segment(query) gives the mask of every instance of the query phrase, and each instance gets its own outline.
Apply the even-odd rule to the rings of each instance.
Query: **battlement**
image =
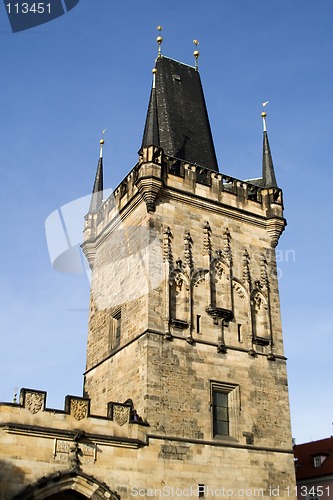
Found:
[[[181,195],[190,202],[194,198],[198,198],[216,206],[226,206],[237,211],[247,212],[252,215],[267,218],[283,218],[283,201],[281,189],[273,187],[267,188],[260,186],[260,179],[245,181],[165,155],[162,149],[151,146],[141,150],[139,161],[131,171],[117,187],[109,198],[105,200],[96,212],[87,214],[85,221],[84,239],[86,241],[95,239],[110,223],[116,224],[118,219],[122,219],[125,209],[133,207],[143,198],[146,203],[148,212],[154,212],[163,194],[169,197],[173,195]]]
[[[0,403],[0,426],[12,434],[42,435],[55,439],[55,455],[57,451],[57,440],[74,441],[79,439],[83,441],[105,442],[109,445],[137,448],[146,444],[145,428],[149,425],[145,422],[139,421],[132,401],[128,399],[125,403],[109,402],[105,416],[98,416],[90,414],[90,399],[86,398],[68,395],[65,399],[64,410],[53,409],[46,406],[47,392],[23,388],[20,392],[19,403]]]

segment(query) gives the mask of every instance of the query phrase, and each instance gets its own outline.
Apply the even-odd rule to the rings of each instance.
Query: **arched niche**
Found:
[[[192,312],[193,316],[192,321],[193,329],[193,333],[200,335],[206,333],[209,325],[208,318],[206,311],[207,303],[209,303],[209,273],[208,269],[199,269],[192,275],[191,280],[193,290],[192,292],[193,310]]]
[[[238,343],[246,345],[251,342],[250,314],[249,299],[249,294],[245,287],[237,278],[233,278],[232,283],[233,290],[234,322],[229,325],[229,329],[232,330],[232,339],[229,340],[234,342],[236,340]]]
[[[217,308],[222,308],[228,310],[232,310],[232,303],[230,283],[230,274],[229,267],[220,259],[213,259],[211,263],[211,306]]]
[[[270,341],[270,332],[269,321],[268,302],[266,297],[260,290],[256,289],[251,293],[251,298],[250,302],[251,306],[252,330],[253,341],[255,344],[264,346],[269,345]]]
[[[171,310],[170,312],[171,322],[176,328],[183,329],[187,328],[189,325],[189,294],[190,290],[188,278],[184,273],[177,269],[175,269],[170,276],[170,306]]]

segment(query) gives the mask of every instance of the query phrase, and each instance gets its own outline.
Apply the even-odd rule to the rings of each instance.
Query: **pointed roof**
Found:
[[[266,117],[266,113],[262,113],[264,123],[263,140],[263,148],[262,171],[262,186],[267,188],[272,187],[278,187],[275,175],[274,167],[270,148],[269,143],[268,136],[266,128],[266,123],[265,119]]]
[[[153,145],[163,148],[165,154],[216,171],[218,168],[211,130],[199,73],[195,68],[160,55],[156,62],[156,88],[153,87],[148,108],[145,130],[143,137],[142,147]]]
[[[154,85],[151,91],[151,94],[147,114],[146,121],[142,143],[142,147],[147,147],[152,146],[160,147],[159,135],[158,120],[157,104],[156,95],[156,90]]]
[[[103,162],[102,147],[104,143],[104,140],[101,140],[100,143],[101,144],[100,151],[100,157],[99,157],[97,169],[93,188],[91,201],[90,205],[89,212],[96,212],[101,205],[103,200]]]

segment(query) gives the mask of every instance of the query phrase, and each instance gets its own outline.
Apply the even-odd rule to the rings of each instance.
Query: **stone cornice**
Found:
[[[293,449],[269,447],[241,444],[230,439],[217,440],[205,440],[190,438],[165,435],[151,434],[147,434],[148,442],[153,439],[157,440],[161,440],[171,442],[179,442],[191,444],[197,444],[218,447],[225,447],[260,451],[272,453],[278,453],[293,454]]]
[[[70,431],[70,430],[34,425],[22,424],[10,422],[0,423],[0,428],[9,433],[34,437],[39,437],[53,439],[57,438],[60,439],[66,439],[72,441],[77,431],[77,430]],[[82,443],[92,441],[97,444],[108,446],[115,446],[136,449],[147,444],[145,441],[138,439],[120,436],[86,432]]]

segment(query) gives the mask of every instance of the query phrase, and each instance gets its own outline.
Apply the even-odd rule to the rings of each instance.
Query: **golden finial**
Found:
[[[200,52],[196,49],[193,53],[193,54],[195,58],[195,67],[197,71],[198,69],[198,58],[200,54]],[[199,41],[196,39],[194,39],[193,42],[197,48],[198,44],[199,46]]]
[[[105,128],[102,132],[102,138],[99,142],[100,144],[100,158],[104,157],[103,156],[103,146],[105,142],[104,139],[104,134],[106,131],[106,130]]]
[[[156,39],[156,40],[158,44],[158,57],[162,56],[161,55],[161,45],[163,41],[163,39],[161,35],[159,35]],[[160,33],[163,29],[162,26],[159,25],[158,27],[157,25],[157,29]]]

